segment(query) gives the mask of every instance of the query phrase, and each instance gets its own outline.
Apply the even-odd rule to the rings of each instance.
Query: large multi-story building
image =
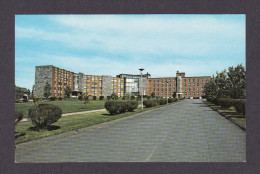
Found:
[[[211,78],[210,76],[187,77],[185,77],[185,74],[186,73],[177,71],[176,76],[177,77],[168,77],[152,78],[148,78],[147,80],[147,84],[146,89],[149,96],[153,92],[154,92],[156,96],[165,97],[171,97],[173,96],[177,98],[189,98],[193,97],[194,98],[201,97],[203,94],[203,88],[207,82],[209,82]]]
[[[72,89],[74,88],[74,74],[73,72],[58,68],[51,65],[46,65],[48,66],[36,66],[35,69],[35,86],[34,91],[35,89],[35,95],[39,97],[43,97],[44,90],[44,86],[45,86],[47,82],[51,85],[51,97],[64,97],[65,93],[65,89],[67,85],[68,86]]]
[[[87,75],[80,73],[76,73],[55,67],[51,65],[44,66],[35,66],[35,85],[34,92],[35,90],[35,95],[39,97],[43,97],[44,90],[44,86],[45,86],[47,82],[51,85],[51,97],[65,97],[65,89],[67,85],[72,91],[72,96],[77,96],[83,93],[87,93],[92,96],[110,96],[114,92],[120,97],[124,95],[124,78],[113,77],[111,76]]]
[[[185,73],[177,71],[176,77],[169,77],[151,78],[151,75],[148,73],[142,75],[142,82],[141,79],[141,75],[125,74],[120,74],[115,77],[107,75],[86,75],[82,73],[76,73],[55,67],[51,65],[45,66],[36,66],[35,71],[35,83],[34,94],[39,97],[43,97],[44,87],[48,81],[51,86],[51,97],[65,97],[65,90],[66,86],[70,87],[72,91],[72,96],[77,96],[83,93],[87,93],[92,96],[110,96],[113,92],[120,97],[126,95],[130,95],[135,96],[139,93],[142,95],[151,95],[154,91],[155,96],[166,97],[188,98],[193,97],[201,97],[203,94],[203,88],[206,83],[210,81],[211,77],[209,76],[189,77],[185,77]]]

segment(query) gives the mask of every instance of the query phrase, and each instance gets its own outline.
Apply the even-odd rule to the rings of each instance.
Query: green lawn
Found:
[[[207,104],[212,107],[218,110],[219,112],[224,113],[230,118],[228,119],[231,119],[238,123],[240,125],[244,127],[245,129],[246,127],[246,120],[245,116],[244,116],[241,114],[237,113],[234,107],[233,106],[228,109],[224,109],[220,107],[222,106],[218,106],[207,101],[206,102]]]
[[[58,105],[62,110],[63,115],[65,113],[67,113],[76,112],[94,110],[97,109],[104,109],[104,103],[108,100],[91,100],[89,104],[87,104],[86,109],[84,103],[76,98],[73,98],[69,99],[64,99],[60,101],[59,100],[51,101],[44,101],[47,103]],[[28,117],[28,109],[35,104],[33,103],[35,102],[28,102],[24,103],[15,103],[15,110],[23,112],[25,118]],[[120,98],[117,100],[122,100],[122,98]],[[139,101],[139,104],[141,104],[141,101]],[[145,98],[144,100],[146,100]]]
[[[46,101],[46,103],[58,105],[62,110],[62,113],[67,113],[83,111],[93,110],[98,109],[102,109],[104,108],[104,104],[106,100],[91,100],[89,104],[88,103],[85,109],[85,104],[81,101],[77,99],[65,99],[60,101],[59,100],[53,101]],[[24,103],[15,103],[15,110],[17,111],[21,111],[24,113],[24,117],[28,117],[28,109],[35,104],[33,103],[35,102],[28,102]]]
[[[106,122],[120,118],[126,117],[134,114],[142,112],[141,108],[137,108],[134,112],[128,112],[121,114],[113,116],[109,115],[107,111],[100,111],[91,113],[74,115],[62,117],[60,120],[52,125],[56,126],[60,126],[60,128],[55,130],[47,131],[49,130],[44,130],[39,132],[34,130],[30,130],[29,128],[33,126],[31,122],[30,121],[19,123],[16,127],[16,136],[21,135],[23,135],[15,138],[15,144],[16,144],[33,140],[41,138],[66,132],[79,129],[82,128],[101,123]],[[162,107],[167,105],[160,105],[155,107],[149,108],[144,108],[143,112],[144,111]]]

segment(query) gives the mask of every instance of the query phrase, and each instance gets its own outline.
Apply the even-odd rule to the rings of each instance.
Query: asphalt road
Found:
[[[114,123],[102,126],[98,126],[94,129],[74,135],[68,136],[61,136],[59,135],[21,144],[16,147],[15,158],[16,162],[228,162],[240,162],[246,160],[246,133],[226,119],[222,117],[216,112],[207,107],[201,100],[192,100],[186,99],[186,100],[149,112],[143,113],[137,116]]]

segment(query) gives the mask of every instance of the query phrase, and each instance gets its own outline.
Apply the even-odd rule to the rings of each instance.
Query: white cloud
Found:
[[[179,17],[169,17],[162,18],[162,15],[129,16],[127,15],[85,15],[84,16],[70,15],[62,16],[52,16],[50,19],[60,25],[67,27],[67,32],[61,32],[38,30],[31,28],[25,28],[18,26],[16,28],[17,37],[25,37],[43,40],[52,40],[60,42],[72,47],[90,50],[98,50],[111,53],[116,52],[123,53],[127,53],[134,56],[140,54],[152,54],[156,55],[171,54],[185,56],[207,56],[218,49],[228,47],[235,47],[234,43],[239,40],[244,39],[245,35],[245,27],[243,22],[219,20],[211,16],[203,17],[201,16],[189,18]],[[223,50],[228,52],[230,50]]]

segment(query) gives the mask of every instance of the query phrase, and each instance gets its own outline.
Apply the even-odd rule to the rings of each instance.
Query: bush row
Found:
[[[216,105],[220,106],[225,109],[229,108],[233,105],[238,113],[243,113],[241,114],[245,115],[245,99],[239,99],[223,98],[207,98],[207,102],[208,101]]]
[[[127,111],[131,112],[135,110],[138,106],[138,102],[136,101],[132,101],[128,100],[126,101],[108,101],[105,103],[105,107],[108,112],[112,115],[114,115],[126,112]]]
[[[146,105],[144,106],[148,108],[153,107],[158,105],[162,105],[167,104],[167,99],[163,98],[159,98],[157,99],[149,99],[143,102],[144,105]],[[178,102],[177,101],[179,100],[175,98],[168,98],[168,103]]]

